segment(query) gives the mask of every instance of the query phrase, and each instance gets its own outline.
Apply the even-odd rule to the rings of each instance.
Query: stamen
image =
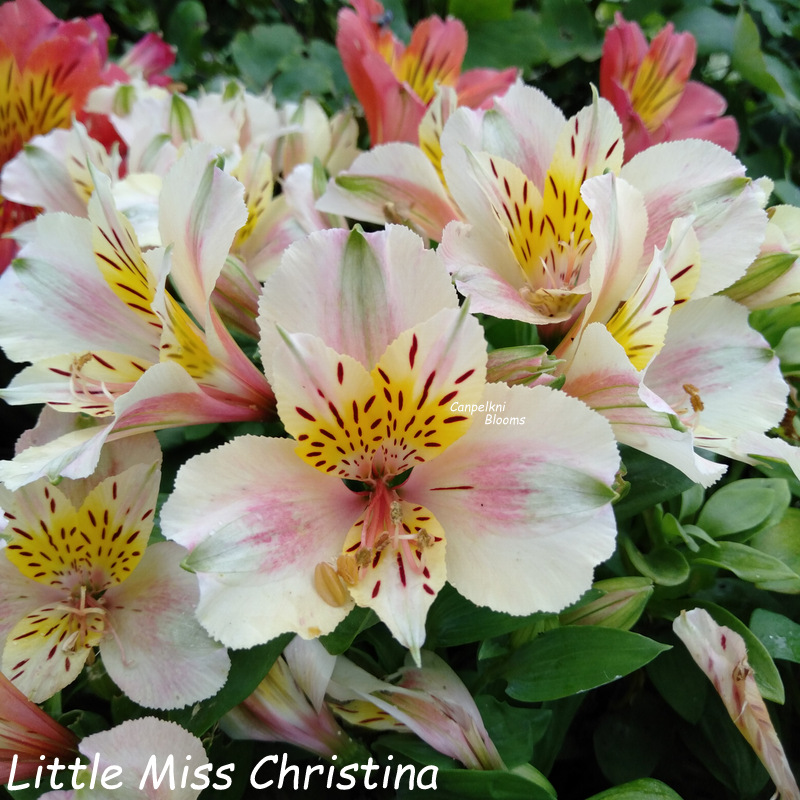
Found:
[[[359,568],[358,559],[354,556],[350,554],[340,554],[337,559],[336,573],[347,586],[355,586],[358,581],[359,575]],[[365,548],[360,548],[359,553]]]
[[[324,602],[333,607],[342,607],[347,601],[349,596],[348,592],[333,567],[329,563],[321,562],[315,567],[314,576],[314,589]]]
[[[425,549],[433,545],[434,541],[433,537],[429,534],[425,528],[420,528],[417,533],[416,537],[416,541],[417,545],[420,549]]]
[[[691,405],[694,412],[699,412],[704,410],[704,404],[699,393],[699,389],[690,383],[687,383],[682,386],[683,390],[687,393],[690,399]]]

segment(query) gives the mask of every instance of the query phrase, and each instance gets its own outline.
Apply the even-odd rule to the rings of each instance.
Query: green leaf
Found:
[[[372,609],[356,606],[337,626],[331,633],[320,637],[320,640],[328,652],[334,655],[342,654],[350,647],[353,641],[360,632],[369,628],[378,623],[379,619]]]
[[[478,606],[461,596],[451,585],[447,584],[438,594],[428,613],[426,624],[426,647],[433,649],[470,643],[511,632],[528,624],[537,618],[538,614],[522,617],[515,616]]]
[[[683,800],[680,796],[665,784],[655,779],[646,778],[636,780],[604,791],[589,798],[586,800]]]
[[[775,524],[781,519],[791,500],[791,495],[786,482],[780,479],[754,478],[732,482],[722,487],[711,496],[702,509],[696,524],[716,539],[737,535],[737,541],[745,541],[753,535],[761,528]]]
[[[178,723],[197,736],[201,736],[225,713],[248,697],[255,689],[268,672],[277,658],[282,652],[294,635],[286,633],[265,644],[246,650],[230,651],[231,667],[226,683],[218,693],[209,699],[183,709],[166,713],[165,718]]]
[[[428,744],[414,735],[395,733],[381,735],[375,742],[373,746],[376,751],[381,750],[401,755],[419,765],[432,765],[437,767],[441,770],[446,769],[456,769],[458,761],[440,753]]]
[[[615,507],[615,514],[619,521],[626,520],[657,504],[677,496],[695,484],[681,472],[672,466],[641,451],[622,445],[620,449],[623,462],[627,470],[626,479],[631,485],[631,490]]]
[[[285,64],[281,64],[282,70],[273,81],[272,86],[273,92],[278,102],[299,101],[306,95],[319,96],[333,91],[334,86],[331,72],[326,65],[296,55],[287,59]]]
[[[766,338],[771,347],[776,348],[788,329],[800,325],[800,303],[796,303],[786,306],[756,311],[749,316],[749,323]]]
[[[678,31],[688,31],[692,33],[697,41],[699,55],[707,55],[718,52],[731,53],[734,36],[735,21],[731,15],[722,13],[707,6],[686,3],[682,11],[676,14],[672,19]]]
[[[427,797],[432,794],[439,798],[458,798],[458,800],[555,800],[555,794],[526,778],[511,772],[456,769],[439,769],[436,781],[436,793],[427,792],[401,793],[398,797]],[[548,786],[546,778],[541,776],[541,781]]]
[[[350,90],[350,82],[344,70],[339,52],[335,46],[323,40],[313,39],[310,43],[308,49],[308,55],[311,62],[324,66],[330,75],[335,94],[343,95]]]
[[[513,11],[514,0],[448,0],[448,13],[462,20],[468,27],[476,23],[509,19]]]
[[[548,63],[555,68],[561,66],[573,59],[579,57],[586,61],[594,61],[600,57],[602,45],[598,32],[597,26],[587,5],[583,0],[544,0],[542,7],[540,33],[548,50]]]
[[[736,19],[733,40],[733,50],[731,56],[732,67],[740,73],[744,79],[763,91],[780,97],[784,97],[784,92],[774,77],[768,71],[761,48],[760,37],[757,27],[751,16],[741,9]]]
[[[750,620],[750,629],[764,645],[771,657],[800,663],[800,625],[784,615],[763,609],[756,609],[753,613]]]
[[[700,721],[696,729],[685,729],[684,734],[685,745],[714,777],[730,790],[722,796],[741,798],[755,798],[766,783],[768,776],[753,749],[732,722],[719,697],[713,697]]]
[[[669,738],[669,733],[675,722],[672,712],[652,693],[638,693],[635,702],[611,708],[601,716],[593,732],[594,751],[598,764],[604,775],[612,785],[618,785],[642,776],[651,774],[663,756]]]
[[[800,576],[800,549],[797,544],[800,527],[800,509],[789,508],[780,522],[773,526],[759,531],[749,542],[751,546],[779,560],[796,574]],[[800,594],[800,580],[796,578],[786,580],[760,582],[758,587],[771,591]]]
[[[474,698],[490,738],[495,745],[506,766],[513,767],[530,761],[534,745],[544,737],[552,717],[552,710],[537,708],[524,708],[512,706],[489,695],[481,695]]]
[[[299,33],[291,26],[279,24],[269,26],[260,24],[255,26],[248,32],[241,31],[234,36],[231,47],[233,59],[243,76],[258,87],[266,86],[279,70],[284,60],[293,55],[299,55],[303,48],[303,42]]]
[[[635,545],[629,537],[622,535],[620,541],[624,552],[633,567],[641,574],[649,578],[657,584],[664,586],[677,586],[685,582],[690,577],[690,566],[683,554],[674,548],[667,546],[658,546],[646,554],[638,550]]]
[[[547,52],[544,42],[540,35],[540,23],[538,15],[526,10],[515,10],[510,19],[481,22],[470,25],[468,48],[463,65],[464,70],[480,67],[488,67],[498,69],[516,67],[524,70],[532,65],[542,63],[546,60]]]
[[[686,648],[679,644],[652,661],[647,665],[646,670],[653,684],[663,698],[681,717],[694,724],[698,722],[702,716],[707,696],[712,689],[711,684],[702,672],[695,668],[693,658]],[[673,637],[676,642],[678,637]]]
[[[515,699],[530,702],[561,698],[591,689],[618,679],[643,666],[669,647],[637,634],[610,628],[574,626],[554,629],[539,636],[514,652],[500,671],[500,675],[508,681],[507,694]]]
[[[167,21],[165,30],[166,40],[176,46],[182,60],[193,60],[201,56],[202,46],[202,38],[209,28],[205,8],[202,3],[197,0],[182,0],[174,8]]]
[[[800,576],[797,575],[781,561],[752,547],[734,542],[727,542],[723,541],[714,546],[704,546],[692,557],[692,561],[707,564],[729,570],[742,579],[754,583],[793,580],[800,580]]]

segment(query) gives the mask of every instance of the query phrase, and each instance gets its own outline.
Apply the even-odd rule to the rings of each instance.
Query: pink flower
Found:
[[[70,126],[73,115],[80,113],[90,90],[103,82],[101,70],[107,51],[108,30],[101,17],[64,22],[58,19],[37,0],[17,0],[0,6],[0,72],[3,88],[0,92],[0,105],[4,122],[0,134],[0,168],[22,149],[24,143],[37,134],[43,134],[55,128]],[[23,222],[32,219],[38,211],[34,208],[11,202],[0,196],[0,234],[5,234]],[[10,239],[1,238],[0,243],[0,273],[16,254],[17,244]]]
[[[495,95],[504,93],[516,77],[516,69],[500,71],[485,69],[460,72],[467,46],[467,34],[462,22],[452,18],[429,17],[415,26],[408,47],[399,41],[384,24],[385,14],[383,6],[376,0],[352,0],[355,11],[343,8],[339,13],[336,43],[356,95],[364,108],[372,145],[393,141],[418,142],[418,128],[427,107],[434,98],[437,85],[456,87],[460,105],[480,108]]]
[[[13,758],[17,757],[13,776],[19,781],[34,776],[43,763],[40,756],[47,756],[47,764],[54,757],[68,757],[76,751],[77,736],[57,723],[16,688],[1,672],[0,674],[0,783],[6,784],[11,777]]]
[[[148,33],[131,48],[125,54],[118,63],[118,67],[122,69],[128,77],[140,76],[151,85],[163,86],[167,87],[172,83],[171,78],[164,72],[174,64],[176,57],[175,48],[164,41],[158,34]]]
[[[128,82],[132,76],[141,74],[150,84],[167,85],[171,80],[161,73],[174,62],[174,51],[155,34],[146,35],[117,65],[108,62],[108,43],[110,29],[100,14],[62,22],[38,0],[16,0],[0,5],[0,72],[3,88],[0,92],[0,105],[4,122],[0,134],[0,169],[18,153],[26,142],[53,129],[70,127],[73,116],[85,122],[92,136],[109,148],[119,138],[105,115],[86,113],[85,106],[91,89],[116,81]],[[36,216],[38,208],[7,200],[0,195],[0,235],[7,233]],[[0,273],[16,255],[19,246],[11,238],[0,238]]]
[[[701,83],[688,80],[696,58],[696,41],[690,33],[674,33],[673,24],[669,24],[654,38],[649,47],[640,27],[635,23],[626,21],[617,12],[614,25],[606,32],[600,68],[600,94],[612,103],[623,124],[626,160],[650,146],[661,142],[692,138],[704,139],[715,143],[732,152],[736,150],[739,136],[737,124],[732,117],[721,117],[727,104],[721,95]]]

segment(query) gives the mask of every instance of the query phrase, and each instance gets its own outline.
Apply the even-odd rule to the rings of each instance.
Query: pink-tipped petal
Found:
[[[150,545],[134,573],[121,584],[105,593],[110,631],[101,644],[103,662],[113,680],[133,701],[146,707],[164,709],[177,708],[205,699],[218,691],[225,682],[230,664],[226,651],[209,637],[193,616],[199,594],[196,577],[180,568],[186,551],[169,541]]]
[[[314,588],[314,570],[318,563],[335,561],[347,533],[365,503],[341,483],[305,465],[293,452],[293,442],[246,436],[186,463],[179,472],[175,490],[162,510],[162,528],[165,534],[191,550],[187,563],[198,572],[201,594],[197,615],[203,625],[214,636],[230,647],[252,647],[289,630],[310,638],[332,630],[348,611],[348,606],[334,607],[326,604]]]

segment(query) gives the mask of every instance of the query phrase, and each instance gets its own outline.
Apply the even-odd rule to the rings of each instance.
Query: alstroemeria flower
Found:
[[[702,259],[691,218],[675,219],[663,250],[657,249],[643,276],[638,279],[641,249],[647,222],[639,193],[620,179],[604,175],[586,184],[583,194],[594,213],[592,229],[598,243],[591,279],[591,299],[555,353],[565,360],[558,368],[565,377],[564,390],[596,409],[610,421],[618,440],[668,462],[705,487],[715,482],[725,471],[725,464],[710,462],[694,452],[695,445],[749,462],[748,448],[753,446],[751,435],[761,436],[783,418],[787,389],[776,359],[761,335],[749,328],[746,310],[725,298],[704,296],[709,285],[703,282]],[[735,443],[742,435],[750,438],[747,446]]]
[[[600,68],[600,93],[613,105],[623,124],[626,160],[656,143],[693,138],[711,141],[732,152],[736,150],[739,137],[737,124],[733,117],[722,117],[727,104],[722,96],[702,83],[688,80],[696,58],[696,41],[690,33],[674,33],[672,22],[666,25],[648,46],[641,28],[634,22],[627,22],[617,11],[614,25],[606,31]]]
[[[3,596],[0,600],[0,642],[3,673],[34,702],[43,702],[75,679],[98,646],[109,675],[135,701],[148,707],[175,708],[212,696],[223,684],[230,664],[226,651],[209,639],[191,616],[197,597],[196,579],[178,568],[184,552],[171,542],[148,546],[160,481],[160,450],[153,434],[121,445],[110,463],[127,467],[119,473],[94,475],[90,481],[53,485],[43,479],[13,493],[0,486],[0,503],[8,523],[3,534],[8,542],[0,553]]]
[[[458,98],[453,87],[439,86],[418,127],[418,142],[392,142],[375,147],[357,157],[350,167],[332,179],[316,206],[319,210],[377,224],[398,223],[406,225],[425,237],[441,242],[443,230],[450,221],[463,219],[461,213],[449,192],[441,168],[442,154],[440,140],[445,124],[457,106]]]
[[[438,751],[459,761],[468,769],[505,770],[505,766],[484,725],[474,700],[457,674],[440,658],[430,651],[421,651],[421,666],[409,664],[383,682],[343,657],[337,658],[327,693],[336,701],[331,704],[336,714],[349,723],[379,729],[410,730]],[[386,718],[400,725],[388,726]]]
[[[553,327],[543,332],[549,340],[563,337],[588,303],[614,309],[629,298],[652,260],[654,248],[664,248],[675,220],[687,217],[697,239],[697,261],[684,264],[692,267],[693,297],[707,296],[728,286],[744,274],[763,240],[766,217],[762,208],[764,186],[746,179],[743,166],[732,156],[707,141],[670,142],[646,150],[623,167],[622,128],[611,106],[600,98],[568,120],[538,89],[514,85],[490,112],[456,109],[442,133],[443,168],[449,189],[468,223],[450,222],[445,231],[441,251],[460,291],[471,298],[473,311]],[[588,190],[612,172],[637,192]],[[635,214],[635,223],[629,226],[625,214]]]
[[[753,310],[776,307],[797,302],[800,297],[800,208],[787,205],[781,205],[767,209],[769,219],[764,240],[759,255],[748,268],[744,276],[731,286],[722,293]]]
[[[727,627],[718,625],[707,611],[696,608],[682,613],[673,621],[673,630],[686,646],[696,663],[713,684],[734,723],[763,763],[777,789],[776,797],[786,800],[800,800],[800,790],[790,768],[786,755],[769,716],[769,712],[759,690],[751,667],[748,662],[746,645],[741,635]]]
[[[151,800],[196,800],[202,789],[212,785],[222,788],[230,785],[232,765],[213,767],[200,740],[176,723],[153,717],[143,717],[126,721],[110,729],[88,736],[80,741],[79,750],[87,762],[85,769],[75,772],[76,779],[83,784],[83,788],[52,791],[42,795],[42,800],[106,800],[109,796],[121,800],[136,800],[144,796]],[[98,765],[97,776],[102,776],[107,768],[113,765],[120,768],[110,785],[117,788],[105,789],[97,778],[94,788],[90,788],[90,774],[96,758]],[[171,772],[165,770],[171,758],[173,766]],[[69,786],[69,779],[64,779],[62,774],[63,783]]]
[[[618,457],[605,422],[574,400],[550,389],[485,385],[486,351],[480,324],[460,308],[437,257],[412,232],[397,227],[372,235],[334,230],[318,233],[293,246],[265,288],[261,317],[263,362],[273,379],[281,418],[295,442],[246,436],[188,462],[178,473],[175,491],[163,508],[164,534],[191,549],[187,564],[199,574],[202,596],[197,615],[212,635],[234,647],[249,647],[290,629],[309,639],[333,629],[355,603],[373,608],[393,633],[418,659],[428,608],[446,579],[473,602],[515,614],[562,608],[590,584],[593,568],[613,551],[614,525],[610,504]],[[315,333],[291,332],[306,323]]]
[[[107,176],[92,172],[95,190],[89,204],[89,220],[58,214],[42,215],[28,227],[20,261],[2,277],[0,339],[10,359],[33,362],[0,395],[10,403],[44,402],[60,411],[82,412],[111,423],[95,433],[104,436],[201,422],[265,418],[274,410],[274,397],[263,375],[242,352],[209,300],[237,230],[247,221],[241,185],[212,165],[209,149],[200,145],[186,152],[167,175],[160,194],[159,225],[161,240],[171,246],[142,251],[131,225],[115,206]],[[53,473],[53,466],[43,461],[30,477]],[[136,422],[123,422],[125,414],[138,416]],[[177,300],[172,290],[177,290],[188,311]],[[89,473],[63,472],[71,478]],[[2,479],[16,481],[8,471]]]
[[[513,68],[502,71],[478,69],[460,73],[467,46],[467,34],[462,22],[453,18],[429,17],[415,26],[408,46],[403,45],[382,22],[386,11],[378,0],[352,0],[353,10],[344,8],[339,12],[336,44],[356,95],[363,106],[373,146],[392,141],[418,142],[418,128],[427,107],[434,96],[437,84],[455,87],[459,97],[459,104],[477,108],[489,101],[492,96],[502,94],[516,78],[517,71]]]
[[[6,784],[9,780],[13,763],[15,780],[20,781],[34,776],[43,764],[40,756],[46,756],[45,763],[49,763],[55,758],[67,759],[77,751],[77,736],[59,724],[21,693],[4,675],[0,672],[0,784]]]
[[[230,738],[291,743],[328,759],[335,754],[342,757],[357,747],[339,726],[325,702],[325,693],[336,663],[336,657],[328,653],[320,642],[297,637],[290,642],[252,695],[221,718],[220,725]]]
[[[38,0],[16,0],[0,5],[0,73],[3,90],[0,94],[0,108],[3,124],[0,130],[0,168],[19,152],[25,142],[54,128],[70,126],[73,115],[81,112],[90,90],[103,82],[102,73],[105,57],[105,39],[101,36],[104,24],[101,17],[67,22],[60,21]],[[5,200],[0,196],[0,234],[8,233],[21,223],[34,217],[38,209]],[[0,271],[8,265],[17,249],[12,239],[0,239]]]

